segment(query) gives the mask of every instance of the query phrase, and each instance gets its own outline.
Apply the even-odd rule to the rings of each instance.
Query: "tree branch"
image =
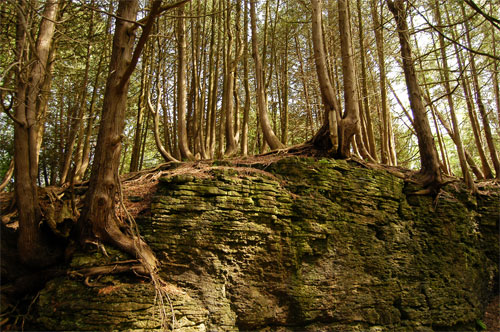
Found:
[[[478,13],[481,15],[493,25],[496,29],[500,30],[500,26],[497,24],[500,24],[500,20],[496,18],[485,13],[474,1],[470,0],[464,0],[464,2],[472,8]]]
[[[440,35],[444,38],[452,43],[457,45],[470,52],[474,54],[485,56],[491,58],[495,60],[500,61],[500,57],[491,54],[478,51],[472,49],[449,37],[443,33],[440,29],[432,24],[425,16],[425,15],[420,12],[416,6],[411,3],[411,5],[416,11],[425,21],[428,25]]]

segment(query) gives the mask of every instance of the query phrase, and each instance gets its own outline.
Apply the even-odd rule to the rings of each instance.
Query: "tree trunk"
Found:
[[[240,46],[241,42],[239,19],[240,18],[238,14],[242,8],[237,8],[237,14],[235,18],[236,22],[236,37],[235,50],[233,53],[233,34],[231,30],[231,4],[229,0],[227,3],[228,11],[227,10],[226,27],[227,42],[226,49],[226,64],[224,82],[223,103],[222,108],[225,113],[225,126],[226,148],[225,155],[229,156],[237,152],[237,141],[235,135],[236,130],[235,121],[234,93],[237,93],[235,86],[237,65],[241,57],[243,50]],[[241,3],[240,1],[235,5],[241,7]],[[236,106],[236,117],[238,110]]]
[[[370,4],[373,24],[375,34],[378,64],[380,72],[380,76],[379,85],[380,89],[382,122],[381,143],[381,163],[392,165],[389,151],[390,147],[389,124],[390,119],[387,101],[387,92],[385,60],[385,49],[382,24],[377,8],[377,0],[371,0]]]
[[[495,175],[497,179],[500,179],[500,162],[493,139],[487,113],[482,99],[480,85],[479,87],[478,72],[476,66],[474,55],[472,52],[469,52],[469,60],[471,67],[471,71],[473,84],[474,94],[476,102],[482,122],[487,145],[490,153],[491,160],[493,164],[495,171]],[[472,49],[472,44],[470,36],[469,25],[467,21],[464,22],[465,28],[465,34],[468,47]],[[461,10],[464,18],[466,15],[465,9],[463,3],[461,3]]]
[[[326,61],[325,48],[323,40],[322,23],[322,7],[321,0],[311,0],[312,10],[312,32],[313,50],[322,102],[325,109],[323,125],[311,140],[314,145],[323,150],[333,150],[335,153],[339,147],[339,133],[340,109],[329,75]]]
[[[461,75],[461,78],[460,78],[464,95],[473,134],[478,154],[481,161],[482,172],[487,179],[492,178],[492,172],[487,160],[483,147],[479,129],[479,125],[477,119],[476,113],[474,109],[472,97],[470,89],[469,83],[465,75]],[[459,71],[463,73],[465,69],[463,64],[464,62],[461,55],[461,51],[455,43],[454,48],[456,56],[457,63]],[[456,36],[455,29],[451,28],[451,34],[453,39],[457,40]],[[450,15],[446,6],[445,8],[447,17],[447,21],[450,21]]]
[[[455,110],[455,106],[452,94],[452,90],[450,84],[449,69],[446,51],[445,41],[443,35],[439,34],[439,40],[441,59],[443,66],[443,82],[447,98],[451,120],[453,128],[453,133],[452,137],[457,149],[457,152],[462,173],[465,182],[468,188],[473,188],[474,185],[473,180],[468,168],[459,128],[459,125]],[[439,1],[435,0],[434,5],[436,19],[439,27],[442,26],[441,14],[439,6]]]
[[[67,149],[65,149],[65,153],[63,167],[61,174],[60,183],[63,184],[67,182],[72,159],[78,131],[79,133],[82,126],[83,119],[85,112],[87,100],[88,82],[91,53],[91,39],[93,35],[93,14],[91,14],[89,29],[87,35],[88,40],[86,60],[83,80],[81,88],[80,99],[78,105],[78,113],[76,118],[71,121],[70,131],[68,139],[66,143]]]
[[[417,136],[419,148],[421,164],[421,171],[422,181],[424,185],[429,187],[430,190],[434,192],[439,189],[442,182],[442,178],[439,165],[439,159],[428,119],[426,114],[421,91],[416,76],[412,53],[409,42],[409,33],[406,18],[405,0],[388,0],[387,2],[390,10],[393,14],[396,21],[401,50],[401,55],[403,62],[403,68],[411,107],[414,119],[414,125]]]
[[[480,180],[485,179],[484,175],[477,165],[476,164],[474,160],[467,151],[468,150],[464,150],[464,154],[466,161],[470,167],[476,178]],[[456,145],[458,144],[456,140],[457,139],[456,135],[454,131],[447,122],[442,115],[438,112],[436,112],[437,117]]]
[[[90,160],[90,154],[91,146],[90,142],[92,135],[94,122],[97,116],[95,109],[97,101],[97,94],[100,77],[103,71],[103,61],[109,54],[109,41],[110,29],[112,21],[112,17],[110,15],[106,21],[105,31],[107,35],[106,40],[102,49],[102,52],[105,56],[100,57],[94,82],[92,94],[89,111],[89,118],[84,132],[83,126],[80,127],[79,140],[77,147],[75,161],[75,166],[73,172],[73,177],[72,181],[73,183],[82,181],[88,167]],[[110,2],[108,10],[109,12],[113,12],[113,2]]]
[[[166,162],[174,161],[172,162],[178,162],[178,160],[171,156],[169,152],[165,148],[160,138],[159,121],[159,115],[158,106],[161,96],[158,91],[157,97],[158,99],[156,108],[152,107],[151,101],[149,95],[147,97],[147,101],[148,107],[150,111],[153,115],[154,129],[154,133],[155,143],[158,150]]]
[[[492,76],[494,92],[496,106],[497,116],[497,135],[500,136],[500,81],[498,76],[500,69],[499,65],[499,61],[492,61]],[[496,37],[496,31],[493,25],[491,27],[492,45],[498,45]],[[493,56],[497,58],[497,47],[493,47]],[[490,2],[490,11],[493,15],[494,11],[493,6],[493,2]]]
[[[16,35],[16,55],[18,62],[15,115],[14,134],[15,194],[19,215],[19,227],[18,248],[20,257],[23,262],[32,266],[47,266],[53,264],[59,257],[61,253],[54,249],[52,244],[40,230],[41,214],[38,197],[37,183],[38,173],[38,126],[37,101],[41,92],[41,88],[48,63],[49,53],[55,31],[55,23],[59,7],[59,1],[50,0],[45,3],[34,52],[36,52],[30,64],[28,57],[28,45],[27,38],[31,31],[27,31],[25,12],[27,4],[23,1],[18,12],[18,19]]]
[[[471,94],[468,80],[461,74],[461,81],[462,87],[464,94],[466,105],[476,146],[479,157],[481,162],[482,172],[487,180],[488,179],[492,178],[492,172],[487,160],[483,147],[479,129],[479,126],[474,108]],[[458,66],[460,72],[464,72],[462,57],[460,55],[460,51],[456,44],[454,45],[454,49],[456,53],[456,57]],[[454,39],[454,32],[452,29],[452,35]]]
[[[288,52],[289,44],[288,46],[289,33],[289,29],[287,24],[285,35],[285,48],[284,53],[281,59],[282,66],[281,67],[282,76],[281,81],[282,81],[281,85],[282,91],[283,89],[282,96],[281,121],[281,133],[282,143],[287,146],[288,142],[288,138],[289,116],[289,106],[288,108],[289,100],[289,78],[288,73],[289,69],[288,58]]]
[[[241,152],[243,156],[248,156],[248,129],[249,125],[250,101],[249,73],[248,70],[248,30],[249,26],[248,13],[248,6],[246,0],[244,2],[244,31],[243,54],[243,83],[245,92],[245,96],[243,116],[242,130],[241,145]]]
[[[250,13],[252,36],[252,54],[255,64],[257,87],[256,96],[257,94],[257,105],[259,110],[260,122],[265,140],[272,150],[280,149],[284,147],[273,131],[268,116],[268,110],[265,89],[264,74],[262,69],[262,65],[258,48],[257,35],[257,30],[255,2],[250,0]]]
[[[120,189],[119,178],[119,168],[121,145],[123,134],[128,89],[131,75],[150,32],[155,16],[161,6],[161,0],[155,0],[152,4],[150,13],[140,38],[135,49],[133,48],[135,39],[134,26],[131,22],[136,19],[138,8],[138,0],[120,0],[116,17],[124,19],[116,19],[109,73],[105,89],[101,120],[90,181],[82,214],[79,220],[79,228],[82,241],[94,238],[110,243],[127,252],[137,257],[146,265],[154,269],[156,265],[156,259],[153,253],[138,235],[125,234],[120,228],[115,212],[115,199]]]
[[[298,38],[295,36],[296,53],[298,58],[299,64],[299,73],[303,89],[305,106],[306,110],[306,139],[310,138],[309,137],[309,133],[312,136],[314,133],[314,122],[311,107],[309,92],[304,70],[304,62],[302,57]]]
[[[377,160],[377,154],[374,134],[372,120],[370,112],[370,101],[368,91],[367,83],[366,64],[366,60],[364,40],[363,20],[361,10],[361,1],[357,0],[358,21],[359,31],[360,54],[361,60],[361,71],[362,99],[361,99],[363,107],[361,111],[363,112],[366,120],[366,128],[368,143],[369,152],[374,159]]]
[[[178,103],[177,101],[178,117],[177,119],[178,123],[178,141],[181,157],[190,160],[194,159],[194,157],[189,149],[186,122],[186,95],[187,91],[186,84],[186,55],[185,20],[182,16],[184,15],[184,6],[180,6],[178,12],[179,17],[177,20],[178,66],[177,71],[177,95]]]
[[[97,71],[95,79],[90,103],[90,108],[88,112],[89,118],[87,122],[86,129],[81,124],[78,135],[79,139],[78,141],[75,158],[75,165],[73,171],[72,182],[79,182],[81,181],[88,166],[90,155],[89,157],[90,147],[90,139],[92,134],[93,124],[96,116],[95,113],[95,107],[96,103],[99,80],[102,70],[103,57],[101,57],[98,64]]]
[[[220,21],[220,14],[218,15],[213,15],[211,23],[211,37],[209,53],[209,76],[208,91],[206,126],[205,147],[206,153],[208,158],[213,158],[215,149],[215,118],[217,99],[218,83],[217,85],[219,65],[219,54],[218,50],[220,43],[220,30],[216,26],[216,21]],[[217,3],[213,1],[212,8],[213,11],[218,11]],[[217,45],[216,42],[216,35],[217,37]]]
[[[354,58],[352,48],[352,40],[350,28],[350,18],[347,1],[345,0],[338,0],[339,29],[341,44],[342,68],[343,78],[345,111],[341,123],[339,133],[339,148],[338,155],[343,158],[349,157],[350,153],[350,146],[354,135],[360,135],[359,110],[358,96],[354,63]],[[362,149],[361,153],[365,159],[367,155],[366,149],[358,145],[358,149]]]
[[[146,90],[149,89],[149,84],[147,84],[148,61],[148,57],[144,56],[141,71],[141,79],[139,96],[137,105],[138,109],[137,113],[136,122],[133,145],[132,146],[130,165],[129,171],[134,172],[139,170],[139,160],[141,148],[142,136],[141,134],[143,130],[144,120],[144,115],[146,108]]]

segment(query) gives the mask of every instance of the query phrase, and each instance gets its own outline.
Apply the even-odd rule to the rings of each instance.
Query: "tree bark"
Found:
[[[185,20],[182,16],[184,15],[184,6],[180,6],[178,12],[179,17],[177,20],[178,66],[177,71],[177,100],[178,115],[177,119],[178,123],[178,141],[181,157],[190,160],[195,159],[189,148],[186,121],[186,95],[187,91],[186,84],[186,55]]]
[[[16,35],[16,56],[18,60],[15,115],[14,132],[15,195],[19,214],[19,228],[18,249],[21,260],[26,264],[39,267],[51,265],[56,262],[61,254],[40,230],[41,214],[38,197],[37,183],[38,173],[38,125],[37,103],[40,95],[50,50],[55,30],[55,23],[59,7],[59,1],[50,0],[45,3],[34,52],[34,57],[29,64],[27,35],[32,32],[27,30],[24,14],[28,6],[27,2],[22,2],[18,14],[18,21]]]
[[[314,133],[314,122],[311,107],[310,97],[308,87],[306,80],[304,68],[304,62],[302,57],[298,38],[295,36],[294,41],[295,39],[296,53],[298,58],[299,64],[299,73],[303,89],[305,106],[306,110],[306,139],[310,138],[309,137],[309,133],[312,136]]]
[[[350,28],[350,18],[347,1],[345,0],[338,0],[339,29],[341,44],[342,70],[343,75],[344,97],[345,109],[339,130],[339,149],[338,153],[341,158],[349,157],[350,153],[350,146],[353,139],[354,135],[360,135],[359,110],[358,96],[353,52],[352,49],[352,40]],[[363,151],[360,151],[364,158],[368,158],[367,151],[361,146],[357,147]]]
[[[118,6],[113,43],[109,74],[105,88],[101,121],[89,185],[86,195],[84,208],[78,223],[82,242],[94,238],[98,240],[108,242],[137,257],[146,265],[153,269],[156,267],[156,258],[147,245],[138,235],[126,234],[120,228],[115,212],[115,199],[120,189],[119,176],[119,169],[121,145],[123,134],[128,89],[131,75],[148,36],[151,30],[155,15],[157,14],[161,4],[161,0],[152,1],[151,11],[143,28],[142,34],[134,51],[135,35],[132,22],[136,19],[138,8],[138,0],[121,0]]]
[[[381,20],[377,8],[377,0],[371,0],[370,4],[374,30],[375,34],[378,63],[380,74],[379,86],[380,88],[382,122],[381,143],[381,163],[392,165],[389,149],[390,149],[389,123],[390,119],[387,102],[387,93],[385,57],[385,49],[383,31]]]
[[[242,130],[241,145],[241,152],[243,156],[248,156],[248,132],[249,126],[250,100],[249,74],[248,69],[248,30],[249,26],[248,13],[248,5],[246,0],[244,2],[244,31],[243,54],[243,83],[245,92],[245,96],[243,116]]]
[[[473,188],[474,185],[473,180],[468,168],[459,128],[459,125],[455,110],[455,106],[452,94],[452,90],[450,84],[449,69],[446,51],[446,47],[444,38],[442,34],[438,35],[440,48],[441,60],[443,67],[443,82],[447,98],[450,115],[453,128],[453,135],[452,137],[455,143],[462,173],[465,182],[468,188]],[[435,0],[434,5],[436,21],[437,21],[439,27],[442,26],[441,14],[439,6],[439,1]]]
[[[361,110],[364,114],[366,121],[366,129],[368,144],[369,151],[372,157],[377,161],[377,154],[374,134],[372,120],[370,112],[370,101],[368,91],[367,83],[366,64],[366,60],[364,40],[364,36],[363,21],[361,9],[361,0],[357,0],[357,4],[359,33],[360,52],[361,62],[361,71],[362,99],[361,99],[363,107]]]
[[[476,102],[482,122],[487,145],[490,153],[490,157],[494,167],[496,179],[500,179],[500,162],[493,139],[487,113],[482,99],[481,90],[479,84],[478,76],[479,76],[476,66],[474,55],[472,52],[469,52],[469,61],[471,66],[471,70],[474,93],[475,98]],[[472,42],[471,42],[469,25],[467,21],[464,22],[465,28],[465,35],[468,47],[472,49]],[[466,15],[465,9],[463,3],[461,3],[461,10],[464,18]]]
[[[482,144],[482,142],[479,130],[479,126],[473,104],[469,83],[465,76],[461,74],[461,81],[462,87],[464,94],[466,105],[477,150],[481,162],[482,172],[487,180],[493,177],[491,169],[486,157]],[[463,61],[458,47],[455,43],[454,47],[458,68],[460,72],[464,72]],[[455,33],[453,28],[452,31],[452,37],[455,38]],[[447,10],[447,16],[449,22],[449,14]]]
[[[464,154],[466,161],[470,167],[476,178],[480,180],[485,179],[484,175],[475,162],[468,151],[464,150]],[[451,128],[449,124],[439,112],[435,112],[439,120],[454,142],[456,144],[457,144],[456,137],[454,130]]]
[[[172,156],[170,154],[165,148],[160,138],[159,121],[159,116],[158,105],[161,97],[159,93],[158,92],[158,97],[157,95],[158,100],[156,108],[152,107],[151,101],[149,96],[148,94],[147,101],[148,107],[150,111],[153,115],[154,129],[154,137],[156,146],[161,155],[167,163],[168,162],[177,162],[179,161]]]
[[[271,149],[274,150],[283,148],[284,146],[276,136],[271,126],[268,116],[268,110],[265,89],[264,74],[262,68],[262,64],[258,48],[256,21],[256,16],[255,1],[251,0],[250,3],[250,13],[252,36],[252,54],[255,64],[257,87],[256,96],[257,94],[257,105],[259,110],[260,122],[265,140]]]
[[[144,56],[143,63],[142,61],[140,88],[139,96],[137,105],[138,109],[137,113],[135,130],[133,143],[132,148],[130,164],[129,171],[134,172],[139,170],[139,160],[141,148],[142,136],[141,134],[143,130],[144,120],[144,115],[146,108],[147,103],[146,100],[146,90],[150,87],[147,83],[148,57]]]
[[[340,109],[328,72],[322,28],[322,7],[321,0],[311,0],[312,10],[312,32],[313,50],[322,102],[325,109],[324,117],[324,121],[322,126],[311,140],[314,145],[321,149],[328,150],[332,150],[336,152],[339,147],[339,133]]]
[[[390,10],[395,17],[401,49],[401,55],[403,62],[403,68],[411,107],[414,119],[414,125],[417,136],[420,154],[421,168],[420,172],[423,184],[429,187],[430,190],[434,192],[439,189],[442,182],[442,178],[439,163],[439,159],[428,119],[426,113],[421,91],[417,80],[412,52],[410,47],[408,25],[406,19],[407,14],[404,0],[387,1]]]
[[[91,40],[93,33],[93,13],[92,11],[87,37],[88,41],[85,68],[81,88],[80,99],[78,105],[78,113],[76,118],[71,121],[69,137],[66,143],[66,146],[64,158],[63,168],[61,173],[60,184],[64,184],[69,181],[68,177],[71,166],[71,162],[73,158],[73,153],[77,137],[77,133],[80,132],[80,128],[83,127],[83,119],[85,112],[87,99],[88,81],[90,65],[91,51]]]

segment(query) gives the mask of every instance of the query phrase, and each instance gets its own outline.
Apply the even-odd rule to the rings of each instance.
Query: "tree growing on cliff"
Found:
[[[143,20],[143,31],[135,46],[135,31],[139,24],[135,22],[138,9],[138,0],[121,0],[118,6],[109,72],[106,85],[98,137],[94,160],[83,212],[79,220],[79,229],[82,240],[95,239],[110,243],[140,259],[149,268],[154,269],[157,263],[154,254],[144,241],[137,234],[133,235],[122,230],[115,214],[116,198],[120,189],[119,171],[121,144],[123,133],[128,89],[131,75],[135,68],[150,33],[156,17],[160,12],[180,6],[190,0],[182,0],[172,5],[161,7],[162,0],[154,0],[151,4],[150,14]]]
[[[438,189],[443,181],[439,164],[439,159],[430,126],[429,121],[427,117],[422,95],[417,79],[413,56],[409,42],[410,38],[408,30],[407,17],[407,10],[404,0],[387,1],[390,10],[393,14],[397,24],[398,33],[401,49],[401,55],[403,63],[403,68],[411,107],[414,117],[413,123],[417,135],[420,154],[421,166],[420,172],[422,177],[423,184],[434,190]]]
[[[361,133],[360,126],[360,116],[354,57],[352,47],[352,38],[349,8],[346,0],[338,0],[337,5],[343,80],[344,112],[342,112],[331,81],[327,66],[326,56],[322,26],[322,0],[311,0],[312,10],[312,36],[314,56],[321,95],[325,112],[323,125],[312,140],[313,144],[324,149],[332,150],[334,155],[341,158],[350,157],[352,145],[367,159],[374,160],[364,146],[363,142],[360,138]],[[356,135],[358,144],[353,140]]]

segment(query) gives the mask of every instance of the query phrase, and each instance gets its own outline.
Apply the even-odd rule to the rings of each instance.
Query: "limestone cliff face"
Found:
[[[213,167],[204,178],[187,174],[161,178],[149,215],[139,221],[141,232],[162,262],[161,277],[173,285],[169,291],[171,304],[166,304],[167,314],[174,313],[174,327],[179,331],[327,331],[432,330],[475,329],[489,295],[498,292],[499,192],[472,196],[450,184],[435,201],[432,197],[411,195],[417,188],[383,171],[364,168],[354,163],[325,159],[288,158],[266,165],[253,165],[254,169],[244,168]],[[77,279],[68,277],[51,281],[41,293],[38,301],[39,323],[49,330],[151,330],[159,328],[159,319],[154,307],[155,293],[150,285],[125,276],[108,276],[98,281],[98,286],[90,288]],[[98,265],[103,258],[101,253],[90,255],[75,255],[73,266]],[[119,253],[112,251],[106,261],[122,259]]]

